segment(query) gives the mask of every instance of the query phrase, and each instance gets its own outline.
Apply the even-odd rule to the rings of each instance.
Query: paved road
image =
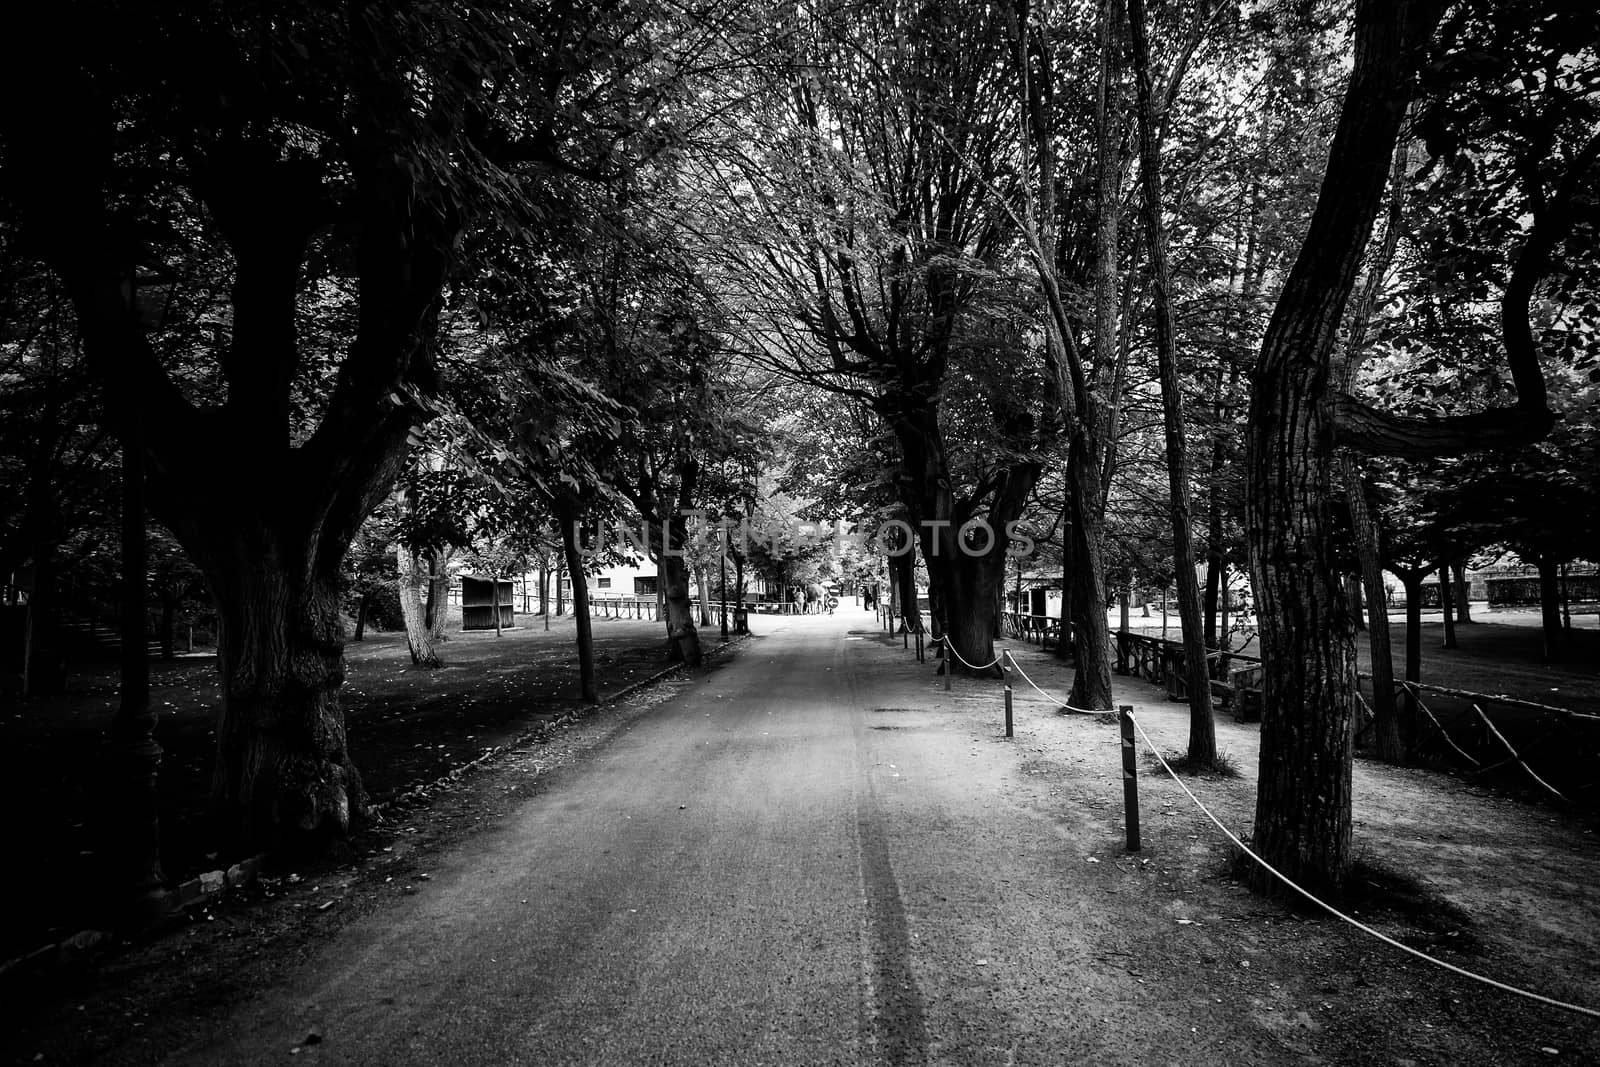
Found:
[[[179,1055],[191,1063],[279,1061],[311,1031],[322,1037],[294,1062],[601,1064],[824,1064],[1141,1062],[1149,1054],[1119,1045],[1119,1029],[1134,1018],[1135,979],[1096,964],[1119,940],[1092,908],[1081,855],[1064,847],[1070,832],[1060,818],[1018,801],[1015,750],[937,706],[936,683],[899,651],[846,630],[871,628],[871,615],[854,613],[756,622],[762,634],[734,661],[638,719],[572,772],[448,857],[422,891],[350,926],[283,989],[254,1001],[215,1042]]]

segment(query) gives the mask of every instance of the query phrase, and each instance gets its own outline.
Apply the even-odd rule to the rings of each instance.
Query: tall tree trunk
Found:
[[[693,616],[693,607],[690,595],[687,553],[689,537],[686,515],[694,508],[699,476],[699,462],[690,456],[683,456],[679,464],[678,498],[671,514],[656,522],[664,540],[659,562],[660,587],[673,658],[693,667],[701,666],[702,651]]]
[[[915,548],[908,545],[906,551],[890,557],[893,594],[898,597],[898,610],[904,625],[914,632],[920,632],[923,627],[915,581]]]
[[[699,666],[702,657],[697,630],[693,619],[694,604],[691,598],[688,568],[683,556],[664,553],[659,561],[659,569],[671,659],[684,662],[692,666]]]
[[[1366,594],[1366,640],[1373,664],[1373,746],[1383,763],[1404,763],[1406,756],[1405,738],[1400,731],[1400,716],[1395,708],[1395,675],[1394,650],[1389,645],[1389,610],[1384,592],[1384,569],[1378,554],[1378,529],[1366,501],[1366,490],[1354,460],[1346,455],[1339,458],[1339,467],[1350,509],[1350,527],[1355,540],[1355,555],[1362,571],[1359,577]]]
[[[60,647],[58,612],[58,579],[56,561],[57,546],[52,540],[40,539],[33,544],[33,580],[26,612],[23,666],[23,695],[32,698],[55,694],[63,691],[65,679],[64,659]]]
[[[1075,478],[1074,554],[1078,564],[1073,592],[1073,630],[1075,671],[1068,701],[1078,708],[1108,710],[1112,707],[1110,635],[1107,614],[1103,540],[1103,505],[1101,497],[1099,465],[1086,448],[1071,448],[1068,459],[1069,475]]]
[[[1076,567],[1073,618],[1075,669],[1069,701],[1080,708],[1108,709],[1112,707],[1111,674],[1104,560],[1104,467],[1107,459],[1109,408],[1116,400],[1102,396],[1085,380],[1081,387],[1074,381],[1076,425],[1071,432],[1067,461],[1068,498],[1072,505],[1073,555]],[[1119,242],[1123,153],[1121,88],[1116,73],[1121,67],[1124,15],[1120,0],[1103,0],[1100,12],[1099,78],[1096,108],[1096,222],[1094,282],[1094,346],[1098,368],[1108,377],[1119,353]]]
[[[1456,611],[1458,624],[1472,624],[1475,620],[1471,617],[1470,594],[1470,583],[1465,571],[1465,564],[1458,563],[1454,565],[1454,580],[1453,584],[1456,592]]]
[[[1408,755],[1396,705],[1391,642],[1376,525],[1371,515],[1360,473],[1353,458],[1347,454],[1341,457],[1341,474],[1348,502],[1368,617],[1367,628],[1372,677],[1375,749],[1379,759],[1391,763],[1403,763]]]
[[[1188,760],[1193,765],[1209,767],[1217,762],[1216,739],[1193,545],[1186,424],[1171,305],[1171,280],[1162,215],[1161,163],[1154,110],[1143,0],[1129,0],[1129,23],[1136,87],[1140,168],[1144,197],[1145,227],[1153,277],[1156,346],[1162,399],[1169,484],[1169,511],[1185,661],[1185,677],[1190,714]]]
[[[122,438],[122,504],[121,527],[122,576],[120,700],[111,730],[112,762],[117,789],[111,810],[117,830],[114,841],[119,889],[126,894],[139,917],[161,906],[156,904],[163,879],[160,855],[158,780],[162,751],[154,736],[157,717],[149,699],[149,662],[147,634],[147,579],[148,549],[145,504],[143,417],[136,409],[125,416]]]
[[[1457,649],[1457,644],[1454,620],[1454,602],[1450,579],[1450,569],[1448,564],[1441,563],[1438,570],[1439,582],[1439,593],[1444,635],[1443,648],[1448,649]]]
[[[558,499],[554,504],[560,528],[562,543],[562,556],[557,565],[558,597],[560,577],[563,567],[575,577],[572,583],[575,614],[576,641],[579,663],[581,700],[591,703],[597,702],[598,698],[591,619],[589,610],[586,581],[578,579],[584,574],[584,566],[577,539],[577,527],[580,517],[576,504],[570,500]]]
[[[1428,571],[1426,567],[1403,568],[1394,567],[1395,573],[1400,579],[1406,595],[1404,680],[1413,683],[1420,682],[1422,587],[1422,580]],[[1405,751],[1409,752],[1414,748],[1417,737],[1417,700],[1415,694],[1408,690],[1400,718],[1401,743]]]
[[[1429,36],[1442,8],[1431,0],[1358,0],[1355,15],[1354,63],[1316,209],[1294,266],[1285,280],[1256,363],[1247,436],[1247,530],[1260,615],[1264,684],[1255,844],[1266,861],[1311,892],[1338,893],[1351,866],[1351,716],[1355,677],[1354,626],[1339,578],[1343,569],[1333,497],[1336,476],[1332,355],[1342,317],[1382,198],[1405,104],[1403,87],[1415,45]]]
[[[1569,576],[1569,566],[1568,562],[1562,562],[1560,569],[1560,581],[1562,616],[1563,641],[1570,644],[1571,634],[1573,627],[1571,615],[1571,594]]]
[[[396,543],[397,591],[411,659],[415,666],[430,669],[438,668],[441,663],[426,617],[424,602],[424,590],[428,583],[428,575],[420,552],[403,544]]]
[[[358,596],[357,613],[354,623],[352,642],[359,643],[363,641],[366,622],[369,610],[370,598],[367,594],[363,593]]]
[[[1221,518],[1217,508],[1215,481],[1217,475],[1216,450],[1214,446],[1211,473],[1211,487],[1208,492],[1208,526],[1206,564],[1202,607],[1205,647],[1214,650],[1221,648],[1221,642],[1226,633],[1225,625],[1220,618],[1223,561],[1220,550]]]
[[[1069,638],[1072,633],[1073,607],[1074,599],[1073,594],[1076,578],[1072,552],[1073,540],[1073,508],[1070,501],[1070,488],[1063,500],[1062,533],[1062,594],[1058,620],[1060,637],[1054,650],[1055,658],[1065,661],[1071,658],[1073,642]]]
[[[563,583],[567,567],[565,555],[558,559],[555,576],[556,600],[556,614],[560,616],[565,614],[566,587]],[[581,573],[581,570],[574,573]]]
[[[710,594],[708,568],[703,565],[698,565],[693,568],[700,622],[700,626],[707,627],[713,625],[710,604]]]
[[[1565,658],[1565,635],[1561,617],[1559,566],[1554,557],[1549,555],[1540,555],[1536,563],[1539,581],[1544,657],[1547,662],[1558,662]]]
[[[1222,564],[1220,576],[1219,604],[1220,628],[1224,648],[1231,648],[1231,623],[1230,618],[1231,604],[1230,571],[1228,563],[1225,559]]]

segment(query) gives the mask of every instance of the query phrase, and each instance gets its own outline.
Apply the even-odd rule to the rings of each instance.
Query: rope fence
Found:
[[[1467,765],[1466,778],[1477,778],[1514,765],[1546,793],[1565,803],[1573,803],[1572,793],[1594,789],[1600,782],[1585,784],[1577,777],[1587,766],[1579,756],[1593,752],[1600,741],[1600,716],[1499,694],[1480,693],[1411,681],[1395,681],[1396,698],[1405,701],[1426,733],[1419,733],[1418,744],[1440,741]],[[1370,702],[1357,690],[1362,716],[1361,736],[1373,728],[1375,721]],[[1525,736],[1515,743],[1507,734],[1510,724],[1520,725]],[[1537,770],[1530,753],[1543,745]],[[1551,782],[1567,777],[1567,792]],[[1553,750],[1545,744],[1554,738],[1565,742]],[[1499,724],[1487,709],[1499,709]],[[1363,672],[1357,678],[1368,683],[1372,676]]]
[[[1119,717],[1122,735],[1121,751],[1128,849],[1139,850],[1137,778],[1134,731],[1178,788],[1236,849],[1283,885],[1327,914],[1372,938],[1431,965],[1477,983],[1554,1008],[1599,1020],[1600,1010],[1540,994],[1467,969],[1411,947],[1328,904],[1272,866],[1239,838],[1201,801],[1174,770],[1128,706],[1121,707]],[[1042,689],[1021,667],[1009,650],[1002,650],[992,661],[980,666],[968,662],[943,635],[931,641],[972,671],[984,671],[1000,665],[1004,682],[1005,737],[1013,737],[1012,689],[1008,675],[1013,670],[1036,692],[1057,707],[1079,714],[1105,714],[1112,709],[1080,709]],[[1531,770],[1475,703],[1472,709],[1512,755],[1495,767],[1514,761],[1552,793],[1560,794]],[[1597,717],[1528,702],[1513,702],[1543,711],[1560,712],[1567,721]],[[1419,699],[1419,705],[1448,741],[1448,732]],[[1450,690],[1439,690],[1449,695],[1482,699],[1482,695]],[[1431,688],[1406,682],[1407,689]],[[946,690],[950,687],[948,668],[944,672]],[[1492,698],[1512,703],[1511,698]]]
[[[1560,1000],[1500,981],[1437,958],[1401,942],[1348,915],[1317,897],[1280,872],[1251,849],[1220,820],[1189,788],[1175,772],[1129,708],[1124,708],[1124,714],[1165,771],[1189,799],[1239,851],[1292,891],[1335,918],[1376,939],[1423,961],[1468,979],[1511,994],[1591,1018],[1600,1019],[1600,1010]]]
[[[1092,715],[1108,713],[1112,709],[1086,709],[1076,707],[1053,696],[1037,685],[1027,674],[1016,661],[1014,656],[1007,655],[1010,669],[1014,669],[1036,692],[1062,709],[1075,713]]]

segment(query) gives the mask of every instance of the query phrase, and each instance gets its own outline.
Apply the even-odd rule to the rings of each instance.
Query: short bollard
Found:
[[[1013,691],[1008,679],[1004,687],[1004,702],[1005,738],[1013,738]]]
[[[1132,706],[1119,706],[1127,847],[1128,851],[1140,851],[1139,805],[1137,788],[1135,739],[1132,715]]]
[[[948,633],[942,640],[940,648],[940,657],[942,662],[943,686],[945,691],[951,691],[951,675],[953,671],[953,664],[952,660],[953,652],[949,645]]]

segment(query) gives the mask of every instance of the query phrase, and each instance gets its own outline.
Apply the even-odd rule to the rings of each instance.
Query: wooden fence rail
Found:
[[[1187,700],[1187,677],[1185,648],[1181,642],[1129,631],[1116,631],[1112,635],[1116,648],[1116,671],[1120,674],[1137,676],[1165,688],[1168,698],[1174,700]],[[1207,653],[1212,698],[1242,721],[1258,721],[1260,717],[1260,694],[1262,682],[1261,660],[1257,657],[1229,651],[1215,651]]]

